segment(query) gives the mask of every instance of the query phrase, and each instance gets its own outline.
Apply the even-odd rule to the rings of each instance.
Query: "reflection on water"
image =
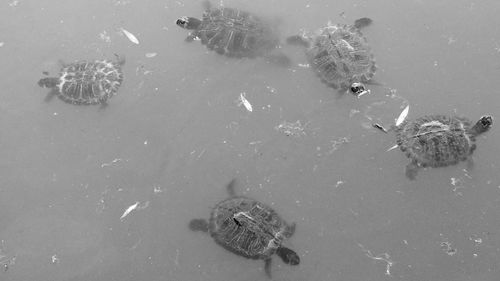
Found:
[[[359,98],[349,95],[338,95],[314,76],[301,49],[284,45],[279,50],[291,59],[292,65],[285,68],[269,62],[267,58],[237,59],[220,56],[198,43],[185,43],[186,31],[174,25],[179,16],[203,14],[202,1],[138,1],[94,0],[88,1],[10,0],[0,4],[0,34],[1,74],[0,117],[0,280],[98,281],[103,280],[266,280],[263,263],[239,257],[218,246],[210,237],[197,235],[188,229],[190,219],[206,216],[217,202],[224,199],[224,184],[237,177],[241,193],[271,206],[287,221],[297,223],[295,234],[287,241],[300,257],[301,265],[289,267],[277,259],[273,266],[273,280],[497,280],[499,274],[500,224],[500,192],[498,134],[495,127],[479,137],[472,170],[465,163],[422,171],[414,182],[404,176],[405,155],[392,148],[395,139],[371,127],[374,122],[390,127],[406,104],[410,106],[409,119],[429,114],[463,115],[475,121],[486,112],[497,118],[500,98],[494,87],[499,71],[500,37],[497,1],[342,1],[227,0],[223,5],[245,9],[271,19],[274,28],[280,31],[281,40],[302,30],[315,30],[329,21],[350,24],[357,18],[370,17],[374,23],[363,29],[379,66],[369,93]],[[57,99],[45,103],[46,90],[36,84],[40,78],[58,73],[61,61],[113,59],[115,53],[126,55],[123,83],[107,107],[69,105]]]

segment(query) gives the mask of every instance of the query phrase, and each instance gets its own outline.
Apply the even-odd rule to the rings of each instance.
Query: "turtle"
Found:
[[[236,180],[234,179],[226,186],[229,198],[219,202],[212,209],[209,221],[202,219],[194,219],[190,221],[189,228],[194,231],[199,231],[208,232],[218,245],[235,254],[246,258],[265,261],[265,273],[271,279],[271,255],[276,254],[282,259],[285,264],[294,265],[298,265],[300,261],[299,255],[292,250],[283,246],[282,243],[293,235],[295,231],[295,223],[291,224],[286,223],[271,207],[254,199],[243,196],[236,195],[234,188]]]
[[[105,60],[99,60],[89,61],[83,60],[77,61],[67,64],[62,62],[62,67],[58,77],[47,77],[43,78],[38,81],[39,86],[51,89],[45,100],[47,101],[51,100],[53,96],[57,95],[60,99],[68,103],[78,105],[91,105],[100,104],[103,106],[107,105],[107,100],[116,94],[123,80],[123,73],[121,69],[125,62],[125,57],[116,55],[117,61]]]
[[[306,48],[305,53],[308,61],[311,67],[325,84],[333,88],[338,90],[342,93],[349,92],[359,97],[370,92],[363,83],[370,83],[375,84],[372,79],[377,69],[375,62],[374,56],[366,39],[360,30],[372,23],[372,19],[364,17],[356,20],[353,25],[339,24],[333,24],[330,22],[324,27],[320,28],[315,32],[304,32],[298,35],[289,36],[286,40],[288,44],[301,46]]]
[[[406,167],[406,175],[410,180],[414,180],[420,167],[443,167],[457,164],[462,161],[468,161],[470,167],[472,167],[472,155],[476,148],[476,137],[481,134],[487,132],[491,127],[493,123],[493,117],[490,115],[481,116],[478,121],[474,122],[465,117],[454,115],[431,114],[419,117],[412,121],[404,120],[408,112],[408,106],[401,114],[396,123],[388,130],[378,124],[374,124],[375,127],[385,132],[392,130],[395,132],[397,145],[406,155],[411,161]]]
[[[194,17],[183,16],[176,20],[176,25],[185,29],[192,30],[184,41],[191,42],[198,38],[203,45],[221,55],[238,58],[245,58],[266,57],[271,61],[281,65],[286,66],[290,64],[290,59],[284,54],[276,49],[280,48],[280,40],[276,28],[277,24],[272,22],[267,21],[250,12],[234,8],[224,7],[213,7],[209,1],[204,1],[203,6],[205,10],[201,20]]]

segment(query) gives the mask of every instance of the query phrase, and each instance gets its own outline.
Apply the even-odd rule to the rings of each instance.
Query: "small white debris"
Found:
[[[118,158],[115,159],[108,163],[105,163],[101,164],[101,168],[108,166],[112,166],[111,165],[116,163],[120,161],[122,161],[122,159]]]
[[[409,112],[409,105],[407,105],[403,110],[397,119],[395,123],[396,126],[399,126],[406,118]]]
[[[305,68],[309,68],[311,66],[308,64],[300,64],[299,62],[298,66],[301,67]]]
[[[104,31],[99,34],[99,38],[104,41],[104,42],[109,43],[111,42],[111,38],[107,32],[107,31],[104,30]]]
[[[154,186],[153,188],[153,192],[156,193],[162,193],[163,191],[160,186]]]
[[[390,255],[387,253],[383,253],[376,256],[373,256],[373,255],[370,250],[366,249],[363,245],[358,243],[359,248],[360,247],[367,257],[368,257],[375,260],[379,260],[383,261],[387,263],[386,267],[386,271],[385,274],[389,276],[391,275],[391,274],[390,270],[394,263],[391,259]]]
[[[288,136],[298,137],[306,135],[305,131],[305,127],[301,124],[300,120],[296,120],[298,121],[292,123],[292,122],[283,121],[282,123],[275,127],[276,130]]]
[[[9,5],[10,7],[14,7],[18,5],[20,1],[18,0],[14,0],[10,2]]]
[[[55,264],[59,263],[60,260],[59,259],[55,253],[53,256],[52,254],[51,260],[52,258],[52,263]]]
[[[120,218],[120,220],[122,220],[132,211],[138,207],[140,202],[138,200],[136,203],[128,207],[125,211]]]
[[[139,44],[139,41],[135,35],[128,31],[123,28],[120,28],[120,29],[125,36],[133,43],[135,44]]]
[[[253,110],[252,106],[248,100],[245,98],[246,94],[247,93],[243,92],[239,94],[241,95],[240,96],[238,100],[238,106],[244,105],[245,108],[250,112],[254,111]]]
[[[157,56],[157,53],[153,52],[149,52],[151,53],[147,53],[146,52],[145,57],[149,58],[153,58],[153,57]]]

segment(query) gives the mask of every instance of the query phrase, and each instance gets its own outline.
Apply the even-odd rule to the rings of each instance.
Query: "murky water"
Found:
[[[373,49],[379,68],[374,78],[381,84],[371,86],[371,94],[358,99],[350,95],[340,97],[321,82],[307,66],[302,49],[285,45],[282,49],[293,61],[292,67],[282,68],[262,59],[246,60],[230,59],[208,51],[198,42],[184,43],[187,32],[174,25],[178,16],[202,16],[201,1],[140,0],[5,0],[0,5],[0,54],[1,58],[0,127],[0,280],[78,281],[123,280],[267,280],[263,262],[240,258],[218,246],[207,234],[189,231],[187,224],[192,218],[208,218],[212,207],[227,196],[224,186],[235,177],[237,191],[273,206],[287,222],[296,222],[296,232],[285,244],[300,255],[301,265],[291,267],[274,257],[272,271],[274,280],[450,280],[497,280],[500,273],[500,153],[496,123],[491,131],[478,138],[473,170],[464,163],[446,168],[421,170],[415,181],[408,181],[403,170],[408,161],[400,150],[385,151],[394,144],[394,135],[380,133],[369,125],[377,121],[390,126],[405,104],[410,104],[409,119],[430,113],[457,114],[476,119],[487,113],[500,118],[497,82],[500,71],[500,3],[492,0],[475,1],[455,0],[376,1],[228,0],[223,5],[245,9],[275,20],[284,38],[303,29],[313,30],[329,22],[350,23],[360,17],[371,17],[374,23],[363,31]],[[68,105],[57,99],[44,103],[46,92],[35,83],[47,73],[57,75],[61,61],[113,58],[115,53],[125,55],[124,83],[107,108]],[[134,44],[122,33],[122,27],[136,36],[140,44]],[[241,102],[242,93],[253,109],[249,111]]]

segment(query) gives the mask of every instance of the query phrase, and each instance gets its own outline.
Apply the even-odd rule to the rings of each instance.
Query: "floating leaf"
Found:
[[[120,28],[123,33],[131,42],[135,44],[139,44],[139,41],[136,36],[132,34],[132,33],[128,31],[123,28]]]

